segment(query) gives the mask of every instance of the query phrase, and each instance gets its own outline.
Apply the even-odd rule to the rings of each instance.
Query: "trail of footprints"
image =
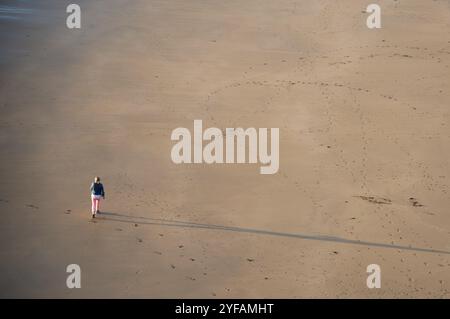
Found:
[[[205,101],[201,104],[204,104],[206,111],[210,110],[210,102],[212,97],[230,88],[235,88],[246,85],[266,86],[287,85],[297,85],[295,84],[322,86],[327,86],[344,87],[353,90],[368,93],[372,93],[377,94],[384,99],[391,100],[398,102],[398,98],[388,94],[373,92],[366,88],[348,86],[344,83],[332,83],[321,81],[304,81],[278,80],[274,82],[265,80],[240,80],[216,89],[208,94],[207,95]],[[382,44],[380,45],[368,45],[339,48],[327,51],[320,55],[315,56],[301,57],[294,59],[295,63],[303,65],[317,59],[329,59],[329,56],[325,54],[335,53],[343,50],[366,49],[374,50],[375,49],[399,49],[407,51],[410,50],[427,54],[427,58],[436,59],[439,64],[442,60],[436,57],[437,54],[446,54],[450,55],[450,50],[445,50],[444,48],[437,50],[431,50],[426,47],[416,46],[407,46]],[[382,53],[376,54],[372,53],[367,55],[364,55],[357,57],[361,60],[383,56],[385,56],[389,53]],[[345,55],[340,58],[346,61],[330,62],[331,65],[338,64],[345,64],[353,62],[351,56]],[[414,58],[418,58],[408,53],[393,53],[387,57]],[[257,68],[256,66],[252,66],[251,69]],[[385,44],[385,39],[381,41]],[[286,60],[282,60],[281,62],[286,62]],[[267,63],[262,64],[267,66]]]

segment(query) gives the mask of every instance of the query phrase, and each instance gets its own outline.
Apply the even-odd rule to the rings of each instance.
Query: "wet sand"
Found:
[[[78,1],[82,9],[82,29],[67,30],[65,3],[46,1],[3,1],[0,7],[0,212],[0,297],[78,298],[83,297],[188,298],[450,298],[450,129],[448,105],[450,98],[450,9],[448,1],[378,1],[382,9],[382,29],[370,31],[366,26],[365,1],[357,1],[187,1]],[[275,175],[259,175],[259,164],[201,165],[175,165],[170,158],[172,130],[178,127],[192,128],[194,119],[201,119],[206,127],[280,127],[280,170]],[[98,219],[90,220],[89,186],[95,174],[102,177],[107,196]],[[76,263],[82,268],[82,289],[66,288],[66,265]],[[368,290],[366,268],[370,263],[381,266],[382,288]]]

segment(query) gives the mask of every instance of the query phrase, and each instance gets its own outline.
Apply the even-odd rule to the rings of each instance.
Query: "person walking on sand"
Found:
[[[105,199],[105,195],[104,188],[101,182],[100,183],[100,179],[97,175],[97,177],[95,177],[94,181],[91,185],[90,189],[91,193],[92,209],[92,218],[95,218],[97,213],[99,213],[99,208],[100,200],[101,198]]]

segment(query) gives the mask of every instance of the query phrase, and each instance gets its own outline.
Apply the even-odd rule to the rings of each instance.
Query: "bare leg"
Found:
[[[93,217],[96,211],[95,199],[94,196],[91,196],[91,210]]]
[[[98,213],[99,212],[100,200],[99,198],[96,199],[95,212]]]

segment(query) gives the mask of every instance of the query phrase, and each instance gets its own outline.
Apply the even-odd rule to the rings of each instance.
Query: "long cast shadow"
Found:
[[[229,226],[225,226],[210,224],[206,224],[191,222],[166,219],[144,217],[132,216],[107,212],[103,212],[99,215],[99,219],[127,223],[137,223],[146,225],[169,226],[173,227],[192,228],[227,231],[275,236],[283,237],[296,238],[310,240],[332,242],[377,247],[422,252],[444,254],[450,254],[449,251],[400,245],[388,244],[364,241],[343,238],[323,235],[315,235],[287,233],[265,230],[245,228]]]

